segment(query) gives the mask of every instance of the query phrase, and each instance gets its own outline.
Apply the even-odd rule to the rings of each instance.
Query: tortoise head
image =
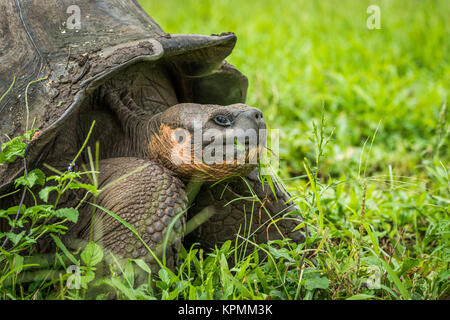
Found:
[[[262,112],[258,109],[242,104],[235,104],[227,106],[194,104],[195,103],[184,103],[175,105],[151,118],[149,122],[149,155],[152,160],[160,163],[171,170],[184,179],[196,179],[206,181],[216,181],[232,175],[247,176],[256,166],[266,142],[266,125]]]

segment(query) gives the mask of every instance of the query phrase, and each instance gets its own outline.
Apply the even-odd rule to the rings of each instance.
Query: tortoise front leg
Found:
[[[184,189],[184,184],[167,169],[156,163],[136,158],[126,158],[113,158],[100,161],[99,185],[101,189],[107,187],[98,195],[97,204],[111,211],[123,219],[136,229],[140,236],[151,249],[156,252],[160,259],[162,255],[162,244],[171,223],[182,212],[186,210],[187,200]],[[93,240],[120,258],[143,258],[154,265],[154,260],[144,244],[122,223],[110,215],[97,209],[93,226]],[[177,260],[182,240],[185,223],[185,218],[183,214],[173,223],[170,234],[171,241],[166,250],[167,267],[173,268]],[[85,240],[89,239],[91,227],[92,205],[85,205],[80,211],[80,220],[71,231],[69,236]]]
[[[256,169],[245,179],[247,183],[240,179],[225,181],[212,187],[204,185],[195,200],[195,204],[189,211],[189,219],[208,206],[213,213],[212,216],[186,237],[188,243],[199,242],[202,247],[209,248],[222,245],[227,240],[236,240],[237,234],[257,243],[264,243],[270,240],[289,238],[298,243],[302,243],[305,239],[304,235],[305,231],[293,231],[302,220],[299,215],[288,215],[293,211],[299,211],[295,204],[289,200],[289,194],[274,180],[276,198],[266,181],[264,188],[258,175],[258,170]],[[252,194],[256,195],[258,199],[253,198]],[[251,245],[247,245],[246,248],[251,249]],[[244,242],[241,237],[239,243]],[[249,185],[252,191],[249,190]]]

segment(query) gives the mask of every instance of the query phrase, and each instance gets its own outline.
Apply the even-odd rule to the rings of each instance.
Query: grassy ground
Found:
[[[237,47],[228,60],[248,76],[250,84],[247,103],[263,110],[270,127],[281,129],[280,150],[280,174],[301,207],[321,249],[314,254],[318,262],[318,267],[304,265],[303,276],[323,278],[323,289],[308,290],[308,281],[304,282],[299,295],[305,298],[346,298],[359,294],[390,299],[409,297],[423,299],[449,297],[449,210],[450,206],[448,110],[445,106],[449,94],[450,72],[450,27],[446,21],[450,13],[448,1],[269,1],[186,1],[168,0],[161,2],[141,0],[141,4],[166,32],[207,34],[234,31],[238,37]],[[313,123],[320,125],[322,110],[325,119],[324,136],[332,135],[319,162],[318,198],[314,198],[311,180],[305,177],[304,158],[316,164],[317,146],[314,142]],[[380,5],[381,13],[381,30],[370,30],[366,27],[367,7],[372,4]],[[380,275],[379,289],[368,289],[361,278],[376,277]],[[282,298],[296,297],[282,292]],[[319,221],[323,213],[323,226]]]
[[[262,110],[270,127],[280,129],[280,175],[297,203],[311,234],[306,243],[298,245],[283,241],[256,246],[268,254],[268,258],[260,260],[257,253],[241,259],[233,241],[211,252],[188,248],[182,252],[180,265],[175,272],[163,268],[155,285],[135,285],[134,265],[148,273],[148,266],[140,260],[130,261],[122,270],[105,279],[96,277],[98,264],[104,256],[100,247],[93,243],[76,252],[70,252],[55,238],[59,249],[51,265],[18,255],[41,233],[59,230],[60,224],[37,229],[36,235],[0,234],[13,242],[18,250],[2,251],[0,262],[0,297],[4,299],[81,299],[90,297],[136,299],[444,299],[450,296],[449,266],[450,254],[449,233],[450,229],[449,124],[447,106],[450,78],[450,28],[446,20],[450,14],[449,1],[273,1],[265,0],[244,2],[235,0],[195,1],[168,0],[162,1],[141,0],[142,5],[166,32],[207,34],[234,31],[238,36],[238,44],[229,61],[249,77],[248,103]],[[34,224],[51,216],[74,221],[78,215],[75,209],[56,209],[56,205],[40,205],[23,212]],[[381,10],[381,30],[369,30],[366,26],[367,6],[378,4]],[[69,264],[80,265],[81,290],[70,290],[64,285],[70,276],[65,272]],[[64,193],[78,173],[67,172],[52,178],[59,184],[52,192]],[[29,183],[45,185],[45,178],[37,171],[17,183],[25,188]],[[32,134],[10,143],[22,151]],[[17,207],[0,213],[0,217],[14,216],[17,211]],[[50,191],[46,186],[38,195],[42,200]],[[34,271],[35,264],[48,268],[44,271]],[[90,290],[106,287],[106,294]],[[228,259],[234,259],[235,267],[228,267]],[[35,279],[23,285],[25,277]]]

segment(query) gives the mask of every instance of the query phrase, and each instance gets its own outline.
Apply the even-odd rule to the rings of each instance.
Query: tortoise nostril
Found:
[[[251,110],[253,111],[251,112],[256,120],[259,120],[263,118],[263,115],[261,111],[256,109],[253,109],[255,110]]]
[[[263,115],[263,114],[259,109],[253,108],[250,107],[249,109],[245,110],[242,114],[246,119],[251,121],[253,123],[259,127],[264,126],[265,126],[265,121]]]

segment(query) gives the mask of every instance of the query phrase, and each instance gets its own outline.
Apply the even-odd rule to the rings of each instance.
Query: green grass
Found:
[[[346,299],[356,295],[360,298],[380,297],[386,299],[410,298],[417,299],[439,299],[449,296],[450,220],[449,144],[448,100],[450,77],[450,25],[446,22],[450,13],[450,4],[446,1],[320,1],[265,0],[244,2],[235,0],[197,1],[166,0],[162,2],[140,0],[141,4],[166,32],[208,34],[232,31],[239,37],[236,48],[228,60],[249,78],[248,104],[260,108],[264,113],[270,127],[280,129],[280,174],[299,205],[314,236],[311,242],[321,247],[316,254],[317,266],[306,265],[308,254],[292,280],[301,284],[297,297]],[[306,178],[304,159],[316,165],[316,149],[313,137],[313,123],[320,123],[322,108],[325,119],[324,136],[333,133],[319,164],[318,182]],[[308,291],[297,275],[301,273],[316,273],[329,280],[326,289]],[[381,8],[381,30],[370,30],[366,28],[367,7],[373,3]],[[368,289],[363,284],[363,279],[380,272],[380,289]],[[298,265],[300,256],[290,252]],[[322,214],[324,231],[319,231]],[[285,298],[296,298],[295,294],[281,296]]]
[[[69,252],[58,238],[54,238],[59,249],[51,265],[14,254],[32,245],[32,236],[10,234],[4,235],[20,247],[15,251],[3,252],[0,261],[0,298],[5,299],[83,299],[87,298],[154,299],[443,299],[450,297],[449,265],[450,255],[450,205],[448,100],[450,77],[450,28],[446,20],[450,14],[449,1],[271,1],[267,0],[242,2],[237,0],[191,1],[171,0],[159,1],[141,0],[142,5],[166,32],[208,34],[232,31],[238,35],[237,47],[228,60],[248,76],[250,84],[247,103],[262,110],[270,127],[280,129],[280,174],[300,209],[311,235],[304,244],[294,244],[287,240],[258,245],[253,253],[243,259],[237,238],[208,253],[193,247],[182,250],[180,264],[174,272],[162,267],[157,282],[151,285],[148,266],[141,260],[131,260],[124,266],[114,263],[110,268],[115,271],[112,276],[101,278],[96,269],[104,256],[101,248],[91,242],[76,252]],[[27,208],[28,219],[47,219],[40,212],[63,219],[76,219],[75,210],[55,209],[57,204]],[[96,185],[70,185],[81,173],[64,172],[51,178],[58,181],[57,194],[72,186],[96,193]],[[381,7],[381,30],[366,29],[367,7],[375,3]],[[71,275],[64,271],[72,264],[80,266],[81,290],[70,290],[64,285]],[[31,133],[10,142],[15,148],[3,153],[3,157],[23,156],[25,142],[31,138]],[[30,183],[45,184],[44,178],[37,174],[19,180],[24,189]],[[137,269],[149,280],[138,286],[135,282]],[[18,207],[0,213],[4,217],[15,217]],[[40,232],[50,232],[58,226],[48,225]],[[22,285],[29,269],[33,279]],[[261,260],[257,251],[264,251],[268,257]],[[35,271],[36,264],[47,271]],[[228,263],[231,259],[235,264],[232,268]]]

